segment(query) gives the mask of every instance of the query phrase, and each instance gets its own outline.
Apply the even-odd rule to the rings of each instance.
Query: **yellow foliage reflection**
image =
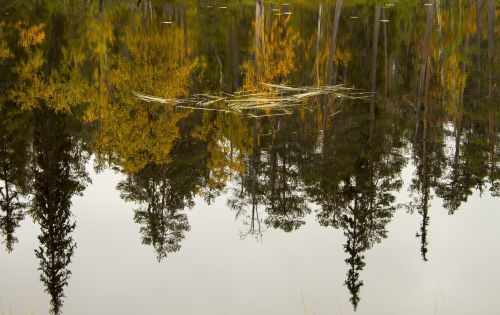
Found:
[[[296,63],[295,49],[299,42],[299,33],[291,27],[290,23],[291,15],[284,17],[275,17],[270,25],[264,23],[264,18],[258,18],[254,25],[257,36],[253,47],[254,61],[247,61],[243,66],[245,74],[243,89],[247,91],[259,89],[258,82],[273,83],[286,83],[286,79],[295,67]],[[265,31],[259,31],[262,27]],[[261,22],[266,25],[260,26]]]
[[[188,110],[181,111],[159,104],[145,103],[133,98],[132,91],[174,98],[186,96],[189,92],[190,75],[198,64],[197,60],[188,60],[186,53],[180,44],[183,40],[183,30],[176,25],[162,25],[154,15],[149,23],[144,23],[140,13],[135,13],[131,22],[126,28],[122,38],[117,39],[125,45],[126,53],[117,55],[114,59],[107,57],[105,45],[97,46],[95,53],[102,56],[101,70],[95,74],[98,92],[86,114],[87,120],[97,122],[99,126],[95,144],[101,162],[111,159],[118,163],[125,171],[132,173],[139,171],[149,163],[165,164],[170,162],[170,151],[175,140],[179,137],[178,122],[189,114]],[[111,41],[111,34],[105,26],[101,31],[108,34],[100,36],[103,42]]]

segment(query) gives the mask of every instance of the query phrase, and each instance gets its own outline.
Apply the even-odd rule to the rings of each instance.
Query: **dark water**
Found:
[[[301,314],[459,314],[500,314],[500,269],[500,164],[499,159],[500,3],[494,0],[450,1],[403,1],[385,4],[372,1],[291,1],[287,4],[264,1],[102,1],[0,0],[0,240],[0,314]],[[165,102],[146,102],[134,93],[162,98]]]

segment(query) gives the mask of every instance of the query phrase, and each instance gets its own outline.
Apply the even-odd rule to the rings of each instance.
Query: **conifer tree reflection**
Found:
[[[268,216],[265,220],[266,225],[284,230],[286,232],[290,232],[299,228],[305,224],[304,217],[311,212],[305,202],[306,198],[303,194],[304,188],[300,181],[297,164],[300,164],[302,153],[300,150],[301,146],[296,139],[292,137],[295,126],[296,119],[283,120],[279,117],[272,131],[268,152],[269,160],[264,171],[266,175],[266,187],[264,194],[266,210]]]
[[[9,104],[0,105],[0,141],[0,233],[3,237],[7,252],[12,252],[14,245],[18,241],[15,235],[15,229],[19,227],[20,222],[24,219],[27,203],[23,201],[28,189],[27,176],[27,166],[29,161],[28,152],[28,144],[29,128],[26,128],[28,116]]]
[[[498,89],[493,88],[498,82],[498,75],[499,71],[498,66],[499,62],[498,61],[499,57],[496,37],[495,26],[498,9],[495,9],[495,0],[488,0],[488,49],[489,93],[488,97],[489,101],[489,107],[488,114],[489,120],[488,127],[489,125],[490,160],[490,173],[491,189],[492,195],[497,197],[500,196],[500,169],[498,161],[499,156],[497,143],[498,139],[497,124],[498,126],[498,114],[499,108],[498,104],[499,100],[498,93]]]
[[[366,218],[358,217],[364,215],[360,210],[359,213],[353,213],[350,215],[343,215],[341,225],[344,230],[344,235],[346,238],[346,244],[344,245],[344,249],[348,256],[345,261],[349,268],[347,274],[347,278],[344,283],[347,287],[351,294],[350,300],[355,310],[356,310],[360,299],[359,293],[360,289],[363,285],[363,282],[360,278],[360,273],[366,265],[363,253],[370,248],[367,235],[366,222],[362,221]]]
[[[431,190],[431,177],[429,168],[428,153],[427,122],[427,118],[424,113],[424,125],[422,135],[421,142],[416,142],[414,157],[416,165],[416,177],[413,181],[410,190],[417,193],[417,195],[409,206],[409,210],[412,211],[416,210],[422,216],[422,220],[419,232],[416,233],[416,237],[420,238],[421,246],[421,254],[424,261],[428,261],[427,254],[428,250],[427,231],[430,219],[428,213],[431,196],[430,188]]]
[[[33,150],[33,180],[32,215],[34,219],[40,226],[41,232],[38,238],[40,245],[35,251],[36,255],[40,262],[41,280],[51,297],[51,313],[60,314],[63,303],[64,289],[68,284],[71,272],[68,268],[75,250],[76,244],[71,235],[75,228],[75,223],[72,219],[71,206],[71,197],[82,192],[88,179],[85,170],[86,156],[80,151],[81,143],[77,143],[75,136],[71,134],[70,128],[76,125],[67,115],[59,114],[47,109],[41,109],[33,112],[34,127]]]
[[[428,250],[428,239],[427,232],[430,221],[429,212],[430,201],[432,198],[432,188],[436,188],[439,184],[439,180],[445,167],[443,131],[441,126],[442,122],[442,113],[437,106],[431,106],[429,102],[429,89],[427,85],[425,96],[425,100],[421,117],[422,128],[416,129],[415,141],[413,147],[413,158],[415,165],[415,176],[410,185],[410,191],[413,196],[413,200],[407,205],[410,212],[416,211],[422,216],[422,220],[419,232],[416,233],[416,237],[420,238],[421,244],[421,254],[424,261],[428,260],[427,254]],[[417,114],[417,120],[419,119]]]
[[[486,123],[480,121],[472,123],[465,118],[460,120],[455,124],[455,142],[453,155],[447,159],[447,168],[443,169],[446,173],[442,175],[439,184],[436,189],[436,195],[443,199],[443,206],[451,214],[458,210],[462,204],[466,203],[469,197],[473,194],[474,190],[481,192],[483,191],[487,181],[489,168],[488,162],[490,156]],[[462,124],[468,123],[465,127]]]
[[[19,193],[8,181],[4,181],[4,187],[0,187],[0,205],[2,212],[0,215],[0,230],[2,235],[5,239],[4,241],[7,252],[12,252],[14,245],[18,240],[14,233],[16,229],[20,226],[20,222],[25,218],[25,214],[24,210],[27,204],[19,200]]]
[[[318,222],[323,226],[330,226],[342,230],[346,240],[344,247],[347,257],[345,261],[348,266],[346,285],[351,294],[350,300],[355,310],[360,302],[360,290],[363,284],[359,274],[365,268],[364,253],[374,245],[387,237],[386,227],[397,207],[394,194],[402,185],[400,173],[405,163],[400,151],[401,144],[398,135],[387,137],[386,133],[393,128],[389,113],[380,116],[385,119],[376,117],[373,111],[365,106],[364,110],[360,107],[346,108],[344,113],[340,114],[335,128],[325,131],[322,152],[317,164],[310,167],[306,180],[309,193],[314,201],[322,206],[317,215]],[[353,116],[360,117],[358,121],[348,121],[345,117]],[[364,127],[368,124],[369,128]]]
[[[350,178],[342,181],[339,186],[343,187],[339,191],[342,195],[346,208],[340,210],[342,214],[338,224],[344,231],[346,242],[344,249],[348,256],[345,261],[349,267],[345,283],[351,293],[351,301],[355,310],[360,300],[359,292],[363,282],[360,278],[359,274],[363,269],[365,265],[363,253],[374,245],[387,237],[386,225],[389,223],[396,208],[394,195],[391,193],[401,188],[401,181],[392,177],[394,174],[384,174],[382,160],[378,166],[372,160],[361,158],[356,162],[359,173],[352,174]],[[396,170],[400,169],[399,162],[395,161]]]
[[[500,165],[499,161],[500,153],[500,148],[497,144],[499,139],[499,133],[497,132],[497,128],[498,120],[495,116],[498,112],[498,106],[495,107],[495,104],[490,104],[489,108],[488,117],[488,144],[489,148],[488,175],[490,183],[490,191],[492,195],[496,197],[500,197]]]

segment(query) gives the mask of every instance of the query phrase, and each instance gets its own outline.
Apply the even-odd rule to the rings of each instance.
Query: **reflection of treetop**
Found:
[[[165,258],[168,253],[179,251],[181,247],[180,243],[184,238],[184,232],[191,230],[186,215],[182,212],[185,208],[193,206],[193,190],[197,187],[192,187],[195,182],[182,182],[184,170],[178,166],[174,161],[174,165],[169,166],[163,165],[149,165],[136,174],[130,175],[127,181],[121,182],[118,186],[122,193],[122,196],[125,200],[134,202],[140,205],[135,211],[135,222],[141,225],[140,231],[143,237],[143,243],[154,247],[157,253],[158,260]]]

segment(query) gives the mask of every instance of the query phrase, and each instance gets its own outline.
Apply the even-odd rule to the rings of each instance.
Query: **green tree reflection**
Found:
[[[0,233],[3,237],[7,252],[12,252],[15,243],[18,241],[15,235],[15,229],[19,227],[21,221],[25,218],[25,214],[27,206],[27,199],[29,175],[28,169],[29,161],[29,143],[30,129],[25,127],[28,125],[28,116],[24,113],[20,111],[12,104],[4,104],[0,109],[0,146],[0,180],[2,183],[0,187]]]
[[[182,187],[176,186],[177,182],[172,182],[172,171],[170,167],[165,165],[148,165],[138,173],[129,175],[127,181],[121,182],[118,186],[122,193],[122,196],[125,200],[144,205],[135,210],[135,214],[134,218],[135,222],[141,225],[140,230],[144,244],[153,246],[157,254],[158,262],[165,258],[168,254],[179,251],[186,232],[190,230],[190,226],[186,214],[182,212],[185,208],[193,205],[192,196],[190,191],[183,191]]]
[[[51,297],[51,313],[60,315],[63,303],[64,289],[68,284],[71,273],[68,267],[71,262],[76,245],[72,235],[76,225],[72,217],[71,207],[72,203],[71,198],[82,192],[88,179],[85,169],[85,163],[88,156],[81,151],[81,145],[70,129],[77,125],[74,120],[64,114],[58,114],[48,109],[34,110],[33,121],[34,130],[33,141],[33,178],[31,214],[34,220],[39,224],[41,231],[38,237],[40,246],[35,251],[40,264],[41,280]]]

